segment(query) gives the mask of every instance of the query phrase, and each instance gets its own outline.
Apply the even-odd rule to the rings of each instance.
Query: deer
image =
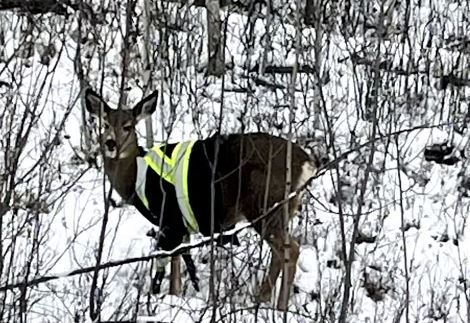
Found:
[[[157,108],[158,91],[153,92],[130,109],[112,109],[99,94],[88,88],[84,93],[85,109],[93,116],[100,118],[104,128],[100,140],[104,156],[104,171],[113,187],[125,203],[133,205],[153,224],[159,227],[160,232],[159,247],[163,250],[171,251],[181,244],[185,236],[197,231],[206,236],[224,231],[242,221],[248,221],[261,238],[269,245],[271,253],[269,269],[258,290],[259,302],[269,302],[272,298],[272,290],[281,273],[285,275],[286,283],[281,285],[277,306],[280,311],[287,309],[300,251],[298,242],[289,234],[282,207],[266,215],[266,208],[284,200],[286,191],[286,176],[288,140],[265,132],[221,135],[217,133],[205,139],[181,143],[166,143],[144,153],[139,145],[136,127],[138,122],[151,116]],[[291,192],[301,189],[314,177],[321,164],[320,159],[310,155],[298,144],[291,142]],[[288,200],[289,221],[297,215],[302,201],[302,194],[297,194]],[[180,169],[186,169],[186,184],[181,185],[186,191],[180,188],[167,177]],[[150,152],[160,157],[158,166],[154,160],[151,168]],[[184,203],[190,204],[191,212],[187,211]],[[284,258],[286,247],[288,259]],[[176,160],[170,156],[180,156]],[[190,146],[190,158],[187,152]]]

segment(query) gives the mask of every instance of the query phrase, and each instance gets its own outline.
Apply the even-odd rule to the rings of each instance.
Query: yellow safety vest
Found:
[[[148,200],[145,194],[147,168],[149,166],[162,178],[171,184],[175,186],[176,196],[181,212],[183,215],[183,220],[185,225],[191,233],[199,232],[199,227],[190,204],[188,190],[188,176],[189,162],[192,149],[196,141],[187,141],[189,142],[178,143],[171,154],[171,158],[167,156],[161,148],[162,145],[155,146],[143,157],[137,157],[137,168],[136,191],[137,194],[147,209],[149,209],[149,205]]]

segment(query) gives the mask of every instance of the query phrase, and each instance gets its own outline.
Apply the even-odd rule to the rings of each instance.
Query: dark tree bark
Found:
[[[224,66],[224,48],[221,24],[220,13],[220,5],[218,0],[206,0],[207,16],[208,44],[208,75],[220,76],[223,75],[225,69]]]

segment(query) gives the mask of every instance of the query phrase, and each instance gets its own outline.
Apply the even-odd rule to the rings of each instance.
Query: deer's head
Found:
[[[141,120],[149,116],[155,111],[157,103],[158,92],[156,91],[141,101],[131,110],[115,109],[111,109],[107,103],[96,93],[92,89],[87,89],[85,93],[85,102],[86,108],[90,114],[101,119],[101,123],[104,128],[101,138],[101,143],[103,146],[105,157],[113,159],[121,159],[126,158],[133,154],[137,149],[137,135],[135,129],[136,124]]]

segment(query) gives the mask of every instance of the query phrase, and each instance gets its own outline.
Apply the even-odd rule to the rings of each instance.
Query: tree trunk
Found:
[[[181,273],[180,268],[181,257],[179,256],[173,256],[171,259],[171,269],[170,290],[170,294],[173,295],[181,295],[182,291]]]
[[[225,69],[224,64],[224,47],[222,33],[222,26],[220,16],[220,5],[218,0],[206,0],[207,16],[208,45],[208,75],[219,76],[223,75]]]

